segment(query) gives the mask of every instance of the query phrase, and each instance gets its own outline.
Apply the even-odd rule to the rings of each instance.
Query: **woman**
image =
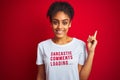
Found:
[[[88,46],[88,56],[85,44],[83,41],[76,38],[73,38],[67,35],[67,33],[69,29],[71,26],[72,19],[74,15],[74,11],[72,7],[69,3],[65,2],[54,2],[49,8],[47,15],[49,17],[52,27],[54,33],[54,37],[50,39],[43,41],[38,44],[37,57],[37,59],[36,64],[38,65],[38,69],[37,80],[87,80],[91,71],[92,64],[94,55],[95,49],[97,42],[96,38],[97,32],[97,30],[93,36],[89,36],[88,40],[87,48]]]

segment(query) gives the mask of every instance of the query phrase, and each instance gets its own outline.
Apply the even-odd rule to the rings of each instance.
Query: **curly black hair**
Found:
[[[67,2],[55,1],[57,2],[53,2],[50,6],[47,13],[47,17],[49,17],[50,21],[51,21],[53,17],[57,12],[62,11],[69,16],[70,20],[72,20],[74,15],[74,10],[72,6]]]

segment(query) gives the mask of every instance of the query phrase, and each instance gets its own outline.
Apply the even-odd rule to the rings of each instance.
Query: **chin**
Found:
[[[63,38],[65,36],[63,35],[55,35],[56,38]]]

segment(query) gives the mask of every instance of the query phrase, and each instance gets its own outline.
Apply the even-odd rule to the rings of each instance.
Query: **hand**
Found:
[[[88,52],[91,53],[91,52],[94,53],[97,43],[96,37],[97,35],[97,30],[92,37],[91,35],[90,37],[90,34],[87,41],[88,41],[87,47],[88,45]]]

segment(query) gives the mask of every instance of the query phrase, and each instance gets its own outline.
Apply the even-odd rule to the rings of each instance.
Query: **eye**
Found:
[[[58,23],[58,21],[52,21],[53,26],[54,25],[57,25]]]
[[[65,21],[62,22],[63,25],[67,25],[69,23]]]

